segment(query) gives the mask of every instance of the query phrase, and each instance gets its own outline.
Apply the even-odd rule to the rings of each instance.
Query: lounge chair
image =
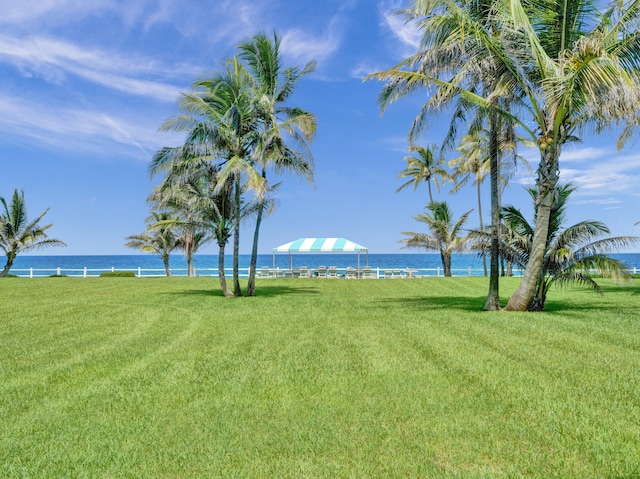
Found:
[[[384,278],[387,279],[391,278],[393,277],[393,273],[392,270],[384,270]]]
[[[374,277],[372,270],[370,266],[367,266],[362,269],[361,277],[364,279],[373,279]]]
[[[309,276],[309,270],[307,266],[301,266],[300,269],[300,275],[298,275],[302,278],[308,278]]]
[[[262,278],[270,278],[271,276],[271,271],[269,267],[265,266],[263,266],[257,273],[257,277]]]
[[[400,269],[394,269],[392,272],[392,278],[403,278],[405,277],[403,271]]]
[[[337,267],[335,266],[330,266],[328,270],[327,277],[332,278],[338,278],[337,269]]]
[[[347,267],[346,272],[346,279],[356,279],[357,277],[355,268],[351,267]]]
[[[316,273],[316,276],[320,278],[325,278],[327,275],[327,267],[325,266],[318,266]]]

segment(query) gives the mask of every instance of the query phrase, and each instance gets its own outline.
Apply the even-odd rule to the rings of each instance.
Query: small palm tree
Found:
[[[24,198],[24,189],[19,194],[16,188],[12,197],[11,203],[8,205],[4,197],[0,197],[0,203],[3,209],[0,215],[0,248],[6,255],[7,261],[3,269],[0,273],[0,277],[7,276],[18,254],[24,252],[51,246],[67,246],[61,240],[49,238],[45,232],[53,224],[41,225],[39,223],[50,208],[45,209],[33,222],[28,220],[26,204]]]
[[[420,248],[429,251],[436,251],[440,253],[445,276],[451,276],[451,259],[453,253],[465,251],[470,240],[469,236],[460,236],[462,229],[470,214],[473,210],[467,212],[461,216],[459,220],[455,221],[452,213],[447,203],[443,202],[430,202],[426,207],[431,213],[414,216],[416,220],[427,224],[431,234],[408,232],[401,233],[409,237],[399,241],[405,244],[404,248]]]
[[[125,246],[136,249],[146,253],[156,254],[161,257],[164,265],[166,276],[171,276],[169,262],[171,252],[181,247],[180,236],[171,225],[164,224],[172,219],[171,215],[166,212],[153,212],[147,223],[147,230],[143,234],[127,236]],[[159,222],[161,225],[156,227]]]
[[[431,183],[433,180],[439,192],[441,184],[451,179],[447,170],[443,167],[444,161],[436,145],[425,147],[414,145],[410,145],[410,151],[417,153],[417,156],[410,155],[403,157],[407,164],[406,168],[400,171],[397,179],[410,178],[395,191],[398,192],[413,184],[414,192],[423,181],[427,183],[429,197],[429,201],[433,202]]]
[[[555,283],[562,285],[573,283],[587,285],[602,294],[602,290],[591,274],[595,271],[614,278],[628,278],[629,274],[626,266],[622,261],[609,257],[607,253],[639,243],[640,237],[625,236],[594,239],[611,232],[606,225],[598,221],[583,221],[562,230],[562,224],[565,219],[566,201],[575,188],[571,184],[558,186],[557,200],[551,211],[549,234],[544,255],[543,268],[537,284],[535,294],[527,309],[531,311],[543,311],[550,286]],[[510,240],[502,245],[502,255],[524,269],[529,259],[532,249],[537,211],[536,200],[538,193],[534,187],[528,190],[534,202],[534,224],[528,222],[517,207],[507,206],[503,208],[504,228]]]

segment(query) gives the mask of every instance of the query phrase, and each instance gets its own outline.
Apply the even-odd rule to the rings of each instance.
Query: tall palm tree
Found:
[[[369,76],[387,82],[378,99],[383,109],[397,99],[425,87],[434,93],[421,108],[409,131],[409,139],[416,138],[422,133],[430,114],[442,111],[445,106],[453,106],[450,127],[443,145],[451,149],[456,143],[461,124],[471,132],[488,123],[489,135],[489,152],[491,179],[491,215],[494,234],[492,238],[490,283],[485,310],[499,310],[499,290],[498,245],[500,200],[498,183],[500,159],[499,140],[500,132],[510,133],[514,128],[508,115],[499,115],[503,111],[510,111],[512,104],[517,100],[512,89],[501,87],[501,78],[506,72],[494,58],[494,52],[486,48],[474,33],[474,29],[482,30],[485,37],[496,38],[501,35],[502,29],[497,17],[493,15],[492,0],[473,1],[461,0],[447,0],[427,2],[422,0],[414,0],[411,7],[403,12],[410,19],[416,22],[422,33],[420,49],[416,54],[391,69]],[[473,24],[473,30],[467,29],[467,24]],[[477,101],[477,97],[487,100],[483,103]]]
[[[169,212],[155,212],[155,210],[147,220],[147,227],[144,233],[135,235],[131,235],[125,238],[127,241],[124,246],[139,250],[145,253],[151,253],[159,256],[163,262],[166,276],[171,276],[170,265],[170,254],[180,247],[180,237],[175,230],[173,225],[167,223],[174,219]]]
[[[556,187],[559,174],[559,160],[563,145],[575,139],[588,128],[598,132],[617,122],[627,123],[619,140],[619,146],[629,137],[637,122],[636,107],[640,99],[638,64],[640,45],[635,25],[640,16],[640,5],[637,1],[626,4],[614,1],[603,11],[598,10],[590,0],[573,0],[524,3],[520,0],[491,2],[491,17],[499,21],[501,33],[496,35],[486,29],[486,21],[480,21],[453,0],[441,0],[434,3],[450,13],[448,19],[459,37],[461,32],[474,43],[465,43],[471,52],[491,57],[496,73],[490,80],[494,87],[488,97],[468,88],[463,75],[458,74],[446,78],[422,71],[408,71],[398,68],[379,74],[380,79],[399,79],[413,87],[437,86],[436,102],[458,96],[468,103],[510,119],[539,146],[540,156],[536,182],[539,207],[532,252],[522,281],[506,305],[506,310],[525,310],[533,297],[544,259],[544,248],[549,230],[550,211],[557,197]],[[516,117],[495,103],[496,92],[516,91],[522,100],[521,108],[528,114],[523,117]]]
[[[7,276],[18,254],[36,249],[54,246],[67,246],[59,239],[48,238],[46,232],[53,224],[39,225],[42,219],[50,208],[45,209],[38,217],[33,220],[28,219],[27,209],[24,197],[24,189],[19,194],[16,188],[9,205],[4,197],[0,197],[0,203],[2,207],[0,214],[0,248],[7,257],[6,264],[0,273],[0,277]]]
[[[457,192],[473,178],[472,185],[476,187],[479,222],[480,230],[484,228],[482,213],[482,202],[481,187],[486,177],[489,173],[489,166],[490,160],[487,148],[483,141],[484,139],[480,133],[466,135],[463,137],[460,145],[457,149],[462,155],[449,161],[449,166],[453,171],[453,179],[455,183],[451,193]],[[482,258],[483,262],[484,276],[488,275],[486,258],[483,254]]]
[[[533,311],[540,311],[544,309],[549,289],[553,284],[562,285],[572,283],[584,284],[601,293],[601,289],[593,276],[592,271],[596,270],[601,273],[616,278],[628,278],[629,274],[626,265],[621,261],[607,256],[608,253],[640,242],[640,237],[624,236],[595,239],[611,232],[604,223],[597,221],[583,221],[563,229],[567,199],[575,189],[572,185],[559,185],[557,199],[551,210],[549,233],[546,245],[542,270],[537,282],[535,295],[526,309]],[[504,255],[516,264],[524,268],[528,262],[532,250],[535,227],[529,223],[519,209],[512,206],[505,206],[503,210],[504,221],[509,240],[504,242],[502,249]],[[528,190],[533,201],[534,211],[534,219],[537,215],[538,208],[536,201],[538,194],[534,187]]]
[[[433,201],[431,182],[433,181],[440,192],[440,185],[451,179],[448,171],[443,167],[444,163],[441,153],[436,145],[425,146],[411,145],[409,150],[418,154],[416,156],[408,155],[404,157],[407,167],[399,172],[398,179],[408,178],[409,179],[396,190],[396,193],[413,184],[414,192],[419,185],[425,182],[427,183],[429,198],[429,202]]]
[[[418,221],[427,224],[431,234],[411,232],[402,232],[408,237],[400,241],[405,244],[404,248],[416,248],[439,252],[443,266],[445,276],[451,276],[451,261],[453,253],[465,251],[470,240],[468,236],[461,236],[465,224],[472,210],[465,213],[456,221],[447,203],[435,201],[427,205],[428,213],[413,217]]]
[[[233,296],[243,296],[239,281],[239,251],[242,196],[245,188],[252,190],[260,198],[267,189],[266,181],[254,167],[252,154],[259,140],[259,120],[253,94],[256,88],[252,78],[237,56],[227,61],[223,70],[206,79],[195,82],[191,93],[182,95],[180,106],[183,113],[170,119],[162,125],[161,130],[187,132],[187,138],[183,147],[197,154],[192,155],[193,161],[208,158],[219,162],[222,167],[217,178],[219,191],[229,185],[233,185],[233,199],[231,203],[234,207],[233,224]],[[162,163],[173,160],[173,155],[159,154],[152,163],[151,169],[159,168]]]
[[[275,31],[271,38],[264,33],[255,34],[250,40],[239,45],[240,57],[245,61],[252,76],[255,88],[256,109],[262,125],[261,134],[253,155],[253,159],[265,182],[267,177],[267,169],[272,167],[276,173],[292,172],[306,176],[309,181],[313,181],[313,160],[309,147],[309,143],[316,129],[316,116],[300,108],[287,106],[287,102],[294,91],[298,81],[304,76],[315,71],[315,62],[309,62],[301,69],[297,67],[283,68],[280,47],[280,39]],[[265,209],[265,189],[261,189],[257,197],[258,204],[246,294],[252,297],[255,293],[255,279],[257,263],[259,232]]]

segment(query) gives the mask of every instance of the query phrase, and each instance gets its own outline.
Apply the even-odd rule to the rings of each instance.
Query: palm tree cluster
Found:
[[[309,62],[303,68],[282,66],[279,36],[260,33],[238,46],[238,54],[226,60],[222,69],[211,76],[194,82],[190,92],[182,94],[178,113],[163,124],[161,130],[185,133],[185,141],[181,146],[161,148],[153,157],[150,167],[151,176],[164,176],[149,198],[155,210],[171,213],[172,218],[150,224],[147,229],[151,234],[160,233],[162,227],[169,225],[181,229],[181,243],[188,259],[204,243],[215,240],[219,247],[219,274],[221,287],[226,296],[243,296],[239,280],[239,251],[241,223],[248,218],[255,219],[248,284],[245,295],[255,295],[255,279],[260,226],[265,216],[271,212],[274,202],[270,195],[279,186],[269,182],[268,177],[288,172],[305,176],[311,182],[313,178],[313,160],[309,146],[316,129],[316,117],[301,108],[289,106],[288,101],[299,79],[315,70],[315,62]],[[228,288],[224,274],[224,250],[233,237],[233,288]]]
[[[0,197],[0,204],[2,208],[0,212],[0,248],[4,253],[7,259],[5,266],[0,273],[0,277],[7,276],[18,254],[36,249],[55,246],[67,246],[61,240],[48,237],[46,232],[53,224],[41,225],[40,222],[49,210],[45,209],[39,216],[32,220],[28,219],[27,209],[23,191],[19,192],[16,188],[9,204],[4,197]]]
[[[551,208],[549,234],[545,246],[541,273],[536,282],[535,294],[526,308],[530,311],[540,311],[544,309],[549,289],[553,284],[562,285],[573,283],[586,285],[601,293],[601,289],[594,277],[595,273],[618,279],[629,278],[628,268],[623,262],[607,255],[607,254],[629,246],[638,244],[640,238],[631,236],[601,237],[610,233],[608,226],[598,221],[588,220],[566,227],[562,226],[566,218],[566,202],[576,187],[569,184],[557,186],[557,200]],[[527,190],[533,201],[534,220],[530,223],[518,208],[510,204],[502,208],[503,223],[500,250],[501,256],[510,262],[522,268],[526,267],[532,252],[536,219],[539,207],[535,201],[539,194],[534,187]],[[487,249],[487,231],[478,231],[471,235],[479,239],[479,246]]]
[[[611,126],[620,126],[619,148],[629,138],[638,123],[637,106],[640,102],[640,37],[637,30],[640,13],[640,3],[613,1],[602,9],[593,0],[486,0],[470,2],[466,0],[413,0],[404,14],[418,26],[422,35],[419,52],[394,67],[370,76],[386,82],[379,99],[383,109],[400,97],[425,89],[430,93],[410,128],[409,139],[413,144],[424,131],[430,115],[444,111],[452,111],[452,122],[444,144],[452,145],[463,127],[469,132],[487,130],[489,169],[491,181],[491,282],[485,309],[498,309],[498,267],[500,232],[500,199],[499,194],[500,160],[506,151],[500,145],[515,143],[516,135],[524,137],[539,149],[540,159],[536,173],[537,212],[531,250],[522,282],[506,305],[506,310],[526,310],[533,300],[544,263],[544,253],[550,232],[551,212],[558,198],[559,161],[563,146],[589,131],[598,133]]]

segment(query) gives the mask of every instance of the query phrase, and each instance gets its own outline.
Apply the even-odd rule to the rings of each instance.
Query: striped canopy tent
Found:
[[[289,253],[289,265],[291,269],[291,253],[358,253],[358,269],[360,266],[360,252],[366,253],[366,262],[368,266],[368,248],[343,238],[301,238],[294,241],[284,244],[273,249],[273,262],[275,270],[275,253]]]

